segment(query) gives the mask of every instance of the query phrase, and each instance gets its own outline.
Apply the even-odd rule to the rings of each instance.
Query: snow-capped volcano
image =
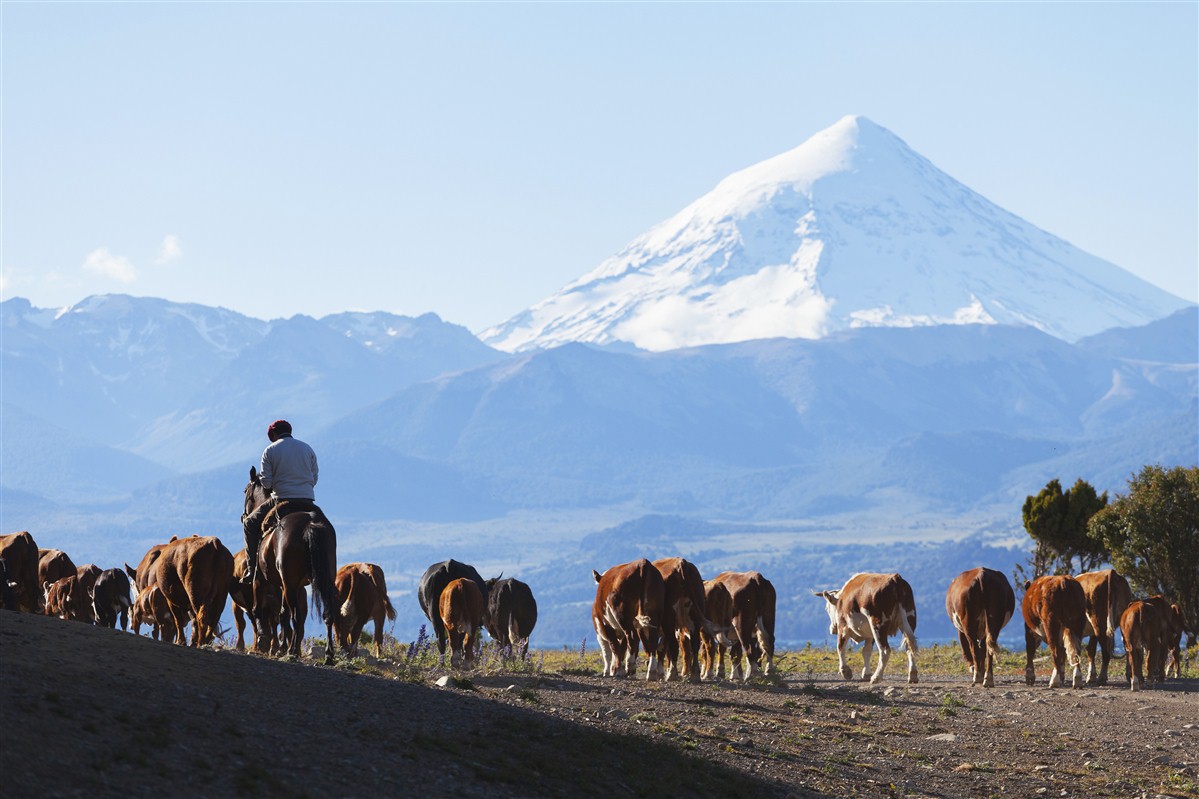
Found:
[[[576,341],[604,344],[626,341],[649,351],[775,337],[818,338],[847,327],[985,323],[1028,324],[1070,342],[1112,327],[1145,324],[1185,307],[1188,303],[1010,214],[943,173],[888,130],[861,116],[847,116],[792,150],[729,176],[711,191],[551,297],[480,335],[485,342],[501,350],[518,351]]]

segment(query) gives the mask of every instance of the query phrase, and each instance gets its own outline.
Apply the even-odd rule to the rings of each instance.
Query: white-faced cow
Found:
[[[502,578],[502,576],[487,580],[487,606],[484,616],[484,624],[490,635],[506,651],[513,648],[517,656],[522,657],[527,653],[530,637],[537,620],[537,605],[530,587],[522,581],[512,578]]]
[[[997,637],[1014,613],[1015,599],[1012,587],[1003,573],[989,568],[980,567],[963,572],[951,582],[946,595],[946,611],[958,632],[964,659],[971,669],[973,684],[994,687],[994,658],[998,651]]]
[[[768,676],[773,669],[776,594],[773,585],[758,572],[725,572],[704,583],[706,626],[700,628],[703,679],[724,679],[724,654],[728,647],[733,679],[747,681],[753,677],[757,666]]]
[[[468,578],[458,578],[450,582],[441,593],[439,599],[439,614],[451,648],[451,665],[455,668],[473,668],[474,652],[478,634],[482,626],[484,603],[483,595],[474,581]]]
[[[146,624],[150,626],[150,633],[152,638],[166,642],[176,641],[179,635],[175,628],[174,617],[166,598],[157,586],[150,586],[138,594],[131,608],[130,622],[134,635],[140,635],[141,625]]]
[[[90,624],[94,622],[94,613],[92,609],[90,599],[76,575],[72,574],[53,583],[46,583],[43,588],[44,592],[44,614],[61,618],[65,620],[84,622]]]
[[[1034,655],[1042,639],[1047,644],[1054,666],[1049,683],[1051,689],[1064,683],[1066,665],[1071,666],[1071,686],[1078,689],[1082,684],[1080,665],[1081,636],[1086,624],[1086,603],[1083,587],[1071,576],[1043,576],[1025,584],[1022,612],[1025,623],[1026,649],[1026,663],[1025,678],[1028,685],[1035,685]]]
[[[388,596],[385,576],[381,567],[372,563],[353,563],[340,567],[334,579],[340,606],[335,624],[342,649],[351,656],[356,655],[360,636],[367,621],[373,619],[375,651],[376,657],[382,658],[383,624],[385,618],[394,621],[397,616]]]
[[[830,635],[837,635],[840,672],[844,679],[852,679],[852,671],[846,660],[846,650],[850,640],[863,642],[863,680],[869,670],[871,653],[874,645],[879,647],[879,664],[869,680],[872,684],[877,682],[884,672],[891,650],[888,638],[898,632],[902,635],[908,658],[908,683],[919,683],[916,660],[917,644],[915,634],[917,615],[911,586],[898,574],[881,574],[863,573],[852,576],[841,589],[815,593],[825,598],[830,622]]]
[[[102,571],[96,579],[91,594],[93,611],[97,625],[115,629],[119,618],[122,631],[128,628],[128,615],[132,605],[130,593],[130,580],[123,570],[113,568]]]
[[[1121,617],[1132,598],[1130,586],[1124,577],[1111,569],[1080,574],[1075,577],[1083,589],[1086,602],[1086,624],[1082,634],[1089,637],[1086,651],[1089,663],[1086,680],[1087,684],[1107,685],[1109,663],[1115,646],[1115,634],[1118,629]],[[1096,670],[1097,647],[1101,653],[1101,666]]]
[[[603,676],[631,676],[635,673],[639,645],[644,645],[648,662],[646,680],[656,679],[659,671],[657,662],[663,631],[665,596],[665,583],[656,567],[645,558],[609,568],[602,574],[591,571],[598,586],[592,612],[593,623],[604,664]]]
[[[665,680],[679,679],[685,670],[689,681],[700,680],[698,656],[701,631],[707,624],[704,607],[704,582],[697,568],[687,560],[676,557],[656,560],[653,564],[663,578],[665,586],[665,597],[662,638],[662,657],[659,662],[660,667],[665,664]]]
[[[1170,623],[1165,614],[1169,606],[1161,596],[1131,602],[1121,616],[1120,625],[1124,640],[1130,676],[1130,687],[1132,691],[1137,691],[1159,679],[1159,675],[1164,675],[1164,659],[1169,643]]]
[[[449,583],[456,579],[468,579],[476,584],[486,603],[487,591],[486,583],[473,566],[450,559],[430,566],[421,578],[418,588],[418,601],[422,610],[431,623],[436,637],[440,656],[444,656],[447,642],[446,631],[439,611],[441,594]]]

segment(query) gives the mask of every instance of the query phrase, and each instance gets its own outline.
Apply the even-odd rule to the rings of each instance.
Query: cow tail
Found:
[[[390,600],[387,594],[384,591],[383,596],[383,600],[386,618],[391,621],[395,621],[397,617],[397,613]]]
[[[338,606],[334,570],[335,552],[331,551],[332,537],[332,529],[325,524],[314,519],[307,527],[304,533],[304,538],[310,557],[312,577],[314,609],[319,613],[326,624],[331,624],[333,620],[330,615]],[[331,535],[326,537],[319,534],[320,529],[328,529]]]

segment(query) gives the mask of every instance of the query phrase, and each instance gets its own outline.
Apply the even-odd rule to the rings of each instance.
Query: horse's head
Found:
[[[244,501],[243,522],[260,505],[269,499],[269,493],[262,484],[256,468],[251,466],[249,476],[249,481],[244,490]]]

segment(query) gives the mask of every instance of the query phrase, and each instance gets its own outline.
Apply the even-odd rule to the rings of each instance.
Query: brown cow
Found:
[[[382,658],[383,628],[384,618],[394,621],[397,616],[388,596],[384,572],[378,565],[367,563],[352,563],[339,568],[334,580],[340,607],[335,623],[343,651],[353,656],[357,653],[359,638],[367,620],[374,620],[374,637],[376,657]]]
[[[660,667],[665,664],[664,677],[667,681],[680,678],[680,651],[683,656],[683,665],[689,681],[700,680],[698,656],[700,632],[707,624],[704,607],[704,582],[697,568],[687,560],[675,557],[656,560],[652,563],[664,579],[665,587],[665,598],[662,641],[664,655],[659,662]]]
[[[125,562],[124,567],[126,572],[133,581],[133,590],[139,594],[147,588],[155,578],[156,573],[154,567],[162,552],[171,544],[178,540],[178,537],[173,535],[167,543],[159,544],[150,547],[139,563],[136,569],[131,567]]]
[[[102,571],[99,566],[92,564],[85,564],[77,568],[76,575],[79,578],[85,589],[89,594],[93,593],[96,581]]]
[[[1131,602],[1121,617],[1120,626],[1124,639],[1130,677],[1130,687],[1133,692],[1165,675],[1163,661],[1169,642],[1170,622],[1166,615],[1169,606],[1161,596]]]
[[[1066,664],[1072,667],[1071,685],[1076,689],[1082,686],[1080,664],[1081,636],[1086,626],[1086,598],[1081,584],[1071,576],[1044,576],[1026,583],[1022,607],[1026,639],[1026,663],[1025,678],[1028,685],[1035,684],[1034,654],[1043,639],[1047,644],[1054,666],[1049,683],[1051,689],[1064,683]]]
[[[464,665],[468,669],[473,667],[475,646],[478,634],[482,627],[484,604],[483,594],[473,580],[460,578],[450,582],[442,591],[439,600],[439,614],[449,639],[451,651],[451,666],[458,669]]]
[[[725,572],[705,583],[705,610],[707,625],[700,630],[703,679],[725,679],[724,656],[727,646],[732,668],[732,679],[747,681],[753,677],[757,664],[767,676],[772,673],[773,665],[776,594],[772,583],[757,572]]]
[[[53,583],[46,583],[44,587],[45,598],[44,615],[57,616],[62,619],[87,623],[93,623],[95,619],[90,599],[76,574],[72,574]]]
[[[147,588],[138,595],[133,604],[130,614],[130,624],[135,635],[140,634],[140,626],[145,623],[151,627],[151,637],[166,642],[176,641],[179,636],[175,628],[175,621],[169,604],[159,588],[155,585]]]
[[[659,571],[648,560],[640,559],[609,568],[601,575],[593,569],[592,574],[598,586],[592,612],[593,622],[604,663],[604,676],[623,676],[635,674],[638,645],[644,645],[648,662],[646,680],[656,679],[658,674],[658,656],[663,630],[665,599],[665,584]]]
[[[43,585],[56,583],[60,579],[70,576],[77,576],[77,568],[71,559],[64,551],[57,549],[39,549],[38,572],[39,584]]]
[[[43,584],[38,580],[39,551],[36,543],[29,532],[23,531],[0,536],[0,558],[5,561],[9,580],[16,584],[13,587],[18,609],[25,612],[41,613],[44,603]]]
[[[951,582],[946,595],[946,611],[957,630],[965,661],[972,671],[972,684],[994,687],[994,660],[998,651],[997,636],[1013,615],[1015,603],[1014,592],[1006,576],[1001,572],[983,566],[963,572]]]
[[[898,574],[860,573],[851,577],[841,589],[815,593],[825,598],[830,622],[829,634],[837,636],[840,673],[844,679],[852,679],[852,671],[846,660],[846,649],[851,639],[863,643],[863,664],[862,679],[866,679],[873,645],[879,648],[879,664],[869,680],[872,684],[877,682],[884,672],[891,650],[888,638],[898,632],[902,634],[908,657],[908,683],[919,683],[916,660],[917,646],[915,635],[917,616],[911,586]]]
[[[154,584],[159,587],[170,605],[178,635],[179,642],[183,643],[182,632],[188,621],[189,615],[194,619],[191,645],[199,647],[210,643],[217,633],[217,626],[226,604],[229,585],[233,575],[233,556],[217,537],[192,537],[175,541],[164,549],[154,565]]]
[[[1122,615],[1132,598],[1131,590],[1126,579],[1115,571],[1109,569],[1081,574],[1075,577],[1082,587],[1086,601],[1086,623],[1082,635],[1090,637],[1087,646],[1088,667],[1086,683],[1090,685],[1107,685],[1109,664],[1115,645],[1115,636]],[[1101,649],[1101,666],[1096,673],[1096,648]]]

